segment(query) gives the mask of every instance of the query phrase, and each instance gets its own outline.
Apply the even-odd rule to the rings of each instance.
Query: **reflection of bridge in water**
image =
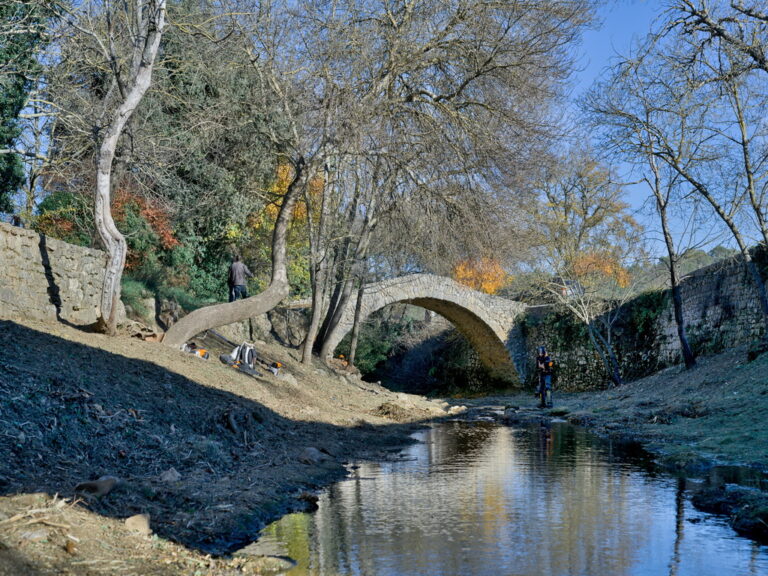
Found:
[[[516,374],[513,351],[517,343],[513,337],[517,321],[524,314],[526,304],[481,293],[445,277],[427,274],[415,274],[365,285],[361,308],[360,321],[364,322],[370,314],[390,304],[404,302],[436,312],[448,320],[464,335],[476,351],[481,362],[494,376],[508,380],[516,380]],[[345,310],[339,326],[327,337],[332,351],[352,328],[356,303],[352,300]]]
[[[740,546],[722,538],[730,529],[726,525],[716,536],[710,525],[684,522],[689,511],[674,508],[679,488],[671,479],[650,475],[620,459],[620,451],[604,446],[584,431],[556,424],[547,430],[539,425],[526,429],[501,427],[491,423],[443,423],[417,434],[420,442],[405,449],[401,460],[359,463],[346,479],[321,493],[316,513],[288,515],[266,529],[252,553],[286,554],[300,563],[290,574],[298,576],[370,574],[386,576],[409,574],[539,576],[543,574],[644,575],[758,574],[768,557],[747,542]],[[745,567],[751,562],[759,568],[752,571]],[[743,572],[728,566],[745,566]]]

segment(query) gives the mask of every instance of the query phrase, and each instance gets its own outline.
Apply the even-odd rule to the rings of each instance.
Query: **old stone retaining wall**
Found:
[[[86,325],[95,322],[98,316],[103,278],[107,257],[104,252],[69,244],[65,242],[47,237],[31,230],[0,223],[0,316],[7,318],[28,318],[45,321],[58,319],[78,325]]]
[[[763,335],[764,327],[755,289],[740,257],[710,265],[685,277],[681,284],[684,307],[684,317],[689,341],[696,355],[714,354],[730,347],[751,343]],[[624,306],[613,331],[614,343],[623,377],[630,380],[645,376],[682,361],[671,299],[668,291],[643,295]],[[591,345],[584,327],[548,307],[530,307],[520,330],[524,336],[529,385],[535,377],[533,362],[537,345],[546,345],[556,361],[560,390],[584,390],[605,386],[608,378],[601,359]]]

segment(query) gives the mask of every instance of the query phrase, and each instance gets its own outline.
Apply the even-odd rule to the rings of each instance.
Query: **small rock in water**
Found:
[[[125,520],[125,524],[128,529],[134,532],[146,535],[151,535],[152,531],[150,527],[150,516],[147,514],[139,514],[130,517]]]

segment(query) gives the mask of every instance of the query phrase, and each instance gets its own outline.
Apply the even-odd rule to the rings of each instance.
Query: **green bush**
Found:
[[[140,281],[124,276],[121,283],[121,299],[126,306],[131,308],[141,319],[149,319],[151,314],[154,314],[154,311],[149,310],[144,303],[143,300],[153,296],[152,292]]]

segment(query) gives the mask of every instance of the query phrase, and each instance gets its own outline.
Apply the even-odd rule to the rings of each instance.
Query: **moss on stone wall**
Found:
[[[711,355],[738,345],[747,344],[761,337],[765,330],[753,284],[739,257],[717,263],[688,275],[681,283],[686,329],[690,345],[696,355]],[[664,290],[644,293],[623,306],[612,329],[614,347],[624,380],[632,380],[646,376],[681,361],[680,348],[674,316],[671,291]],[[566,314],[547,307],[531,308],[523,324],[528,360],[527,382],[535,382],[533,363],[536,345],[547,345],[558,366],[562,389],[571,390],[597,389],[606,386],[605,369],[587,338],[585,326]],[[765,277],[768,272],[768,251],[760,247],[753,251],[753,256]]]

